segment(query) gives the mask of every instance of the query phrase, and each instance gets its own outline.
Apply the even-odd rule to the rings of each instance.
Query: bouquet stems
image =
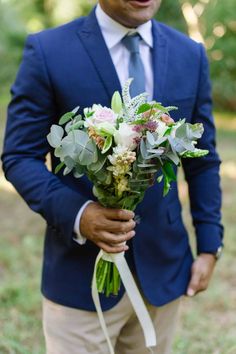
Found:
[[[98,262],[96,276],[98,292],[105,294],[108,298],[112,293],[112,295],[117,296],[120,289],[121,282],[119,273],[117,268],[115,264],[112,262],[102,259]]]

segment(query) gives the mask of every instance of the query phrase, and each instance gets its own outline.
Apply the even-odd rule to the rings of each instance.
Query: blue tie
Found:
[[[122,40],[122,42],[129,51],[130,52],[129,69],[129,77],[134,79],[131,85],[130,90],[131,97],[137,96],[141,93],[145,92],[145,75],[143,63],[140,56],[139,45],[141,39],[140,34],[136,33],[132,35],[126,35]]]

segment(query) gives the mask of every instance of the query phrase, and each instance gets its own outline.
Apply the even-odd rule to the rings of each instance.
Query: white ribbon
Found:
[[[132,275],[129,268],[123,253],[113,254],[108,254],[101,250],[98,255],[96,259],[93,276],[92,283],[92,296],[101,326],[108,344],[110,354],[115,354],[108,332],[101,307],[97,286],[96,276],[96,272],[98,263],[101,258],[114,263],[118,269],[120,276],[130,300],[138,319],[143,330],[145,339],[146,346],[151,352],[151,347],[156,346],[156,335],[154,327],[152,321],[142,298]]]

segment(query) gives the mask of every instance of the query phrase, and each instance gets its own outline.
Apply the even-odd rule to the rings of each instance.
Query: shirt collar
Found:
[[[125,27],[113,19],[104,12],[99,3],[98,3],[96,7],[96,15],[98,23],[100,27],[106,43],[108,50],[112,48],[121,41],[123,37],[129,33],[139,33],[141,37],[148,46],[152,48],[153,46],[152,28],[152,24],[151,20],[133,29]]]

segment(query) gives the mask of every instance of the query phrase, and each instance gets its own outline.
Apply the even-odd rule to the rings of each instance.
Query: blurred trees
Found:
[[[236,62],[235,58],[236,48],[236,20],[234,15],[236,8],[235,0],[191,0],[187,1],[183,0],[162,0],[162,5],[157,15],[157,19],[170,25],[188,34],[195,39],[203,41],[208,51],[209,57],[211,64],[211,71],[213,82],[213,89],[215,101],[218,108],[232,110],[236,110]],[[30,32],[40,31],[45,28],[55,26],[68,21],[79,16],[87,14],[97,1],[93,0],[26,0],[22,1],[14,0],[0,0],[0,62],[1,66],[0,79],[1,84],[0,89],[0,95],[2,95],[13,80],[22,54],[22,48],[26,34]]]

